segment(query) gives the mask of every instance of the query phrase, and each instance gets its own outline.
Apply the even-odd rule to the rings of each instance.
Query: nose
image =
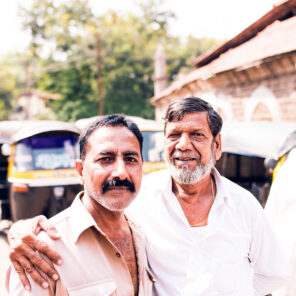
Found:
[[[127,179],[128,175],[125,163],[123,159],[117,159],[115,162],[112,170],[112,174],[111,174],[113,178],[118,178],[119,180],[123,180]]]
[[[176,148],[182,151],[184,151],[192,148],[192,144],[191,142],[190,135],[186,133],[182,133],[176,146]]]

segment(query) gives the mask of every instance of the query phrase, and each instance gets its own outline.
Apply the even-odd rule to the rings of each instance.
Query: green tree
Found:
[[[17,97],[19,96],[21,92],[24,88],[25,81],[25,77],[23,71],[24,58],[19,56],[14,56],[7,54],[1,57],[0,64],[0,120],[7,120],[12,112],[16,102]]]
[[[164,43],[168,59],[168,73],[171,81],[182,70],[188,71],[192,58],[209,47],[202,40],[189,37],[186,44],[181,44],[179,39],[168,34],[169,21],[175,16],[170,12],[159,9],[158,2],[151,0],[140,3],[140,13],[137,15],[129,13],[124,15],[114,11],[110,11],[99,17],[93,15],[86,0],[61,1],[45,0],[33,0],[32,9],[22,10],[24,25],[31,32],[32,40],[30,47],[30,53],[36,69],[42,69],[35,78],[34,86],[50,92],[59,93],[61,98],[51,103],[51,107],[59,119],[66,120],[73,120],[98,114],[97,51],[98,37],[100,35],[102,59],[102,78],[104,105],[104,113],[122,113],[140,116],[153,119],[154,111],[148,99],[153,96],[153,83],[154,63],[153,58],[159,43]]]

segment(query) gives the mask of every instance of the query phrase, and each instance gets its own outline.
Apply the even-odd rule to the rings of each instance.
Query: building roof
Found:
[[[244,69],[258,64],[267,59],[291,52],[296,51],[296,15],[296,0],[288,0],[279,4],[257,21],[251,25],[232,39],[226,42],[217,48],[196,59],[194,65],[198,67],[180,80],[173,83],[159,94],[151,99],[152,104],[163,97],[170,95],[173,92],[180,89],[195,80],[201,79],[205,80],[214,75],[226,71],[234,69]]]

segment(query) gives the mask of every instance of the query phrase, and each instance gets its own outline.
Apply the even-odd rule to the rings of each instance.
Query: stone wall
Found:
[[[210,102],[216,110],[220,113],[224,120],[231,120],[246,121],[255,120],[280,121],[296,122],[296,72],[295,68],[296,62],[296,53],[291,53],[285,55],[267,59],[256,64],[247,66],[241,69],[230,70],[216,75],[205,80],[194,81],[185,87],[160,100],[155,104],[156,108],[156,119],[160,120],[166,108],[170,101],[187,96],[192,95],[200,97]]]

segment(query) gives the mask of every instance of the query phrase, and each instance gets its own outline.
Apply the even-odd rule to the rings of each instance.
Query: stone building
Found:
[[[165,77],[164,70],[157,70],[161,74],[154,73],[155,84],[162,83],[162,85],[154,87],[157,91],[151,101],[156,109],[156,120],[161,119],[168,104],[172,101],[182,97],[194,95],[209,101],[225,120],[251,121],[256,120],[296,122],[296,0],[286,0],[274,6],[272,10],[267,13],[236,36],[223,44],[199,57],[194,62],[195,69],[184,77],[174,82],[168,87],[164,87],[163,79],[156,79]],[[163,61],[164,57],[158,52],[158,59]]]

